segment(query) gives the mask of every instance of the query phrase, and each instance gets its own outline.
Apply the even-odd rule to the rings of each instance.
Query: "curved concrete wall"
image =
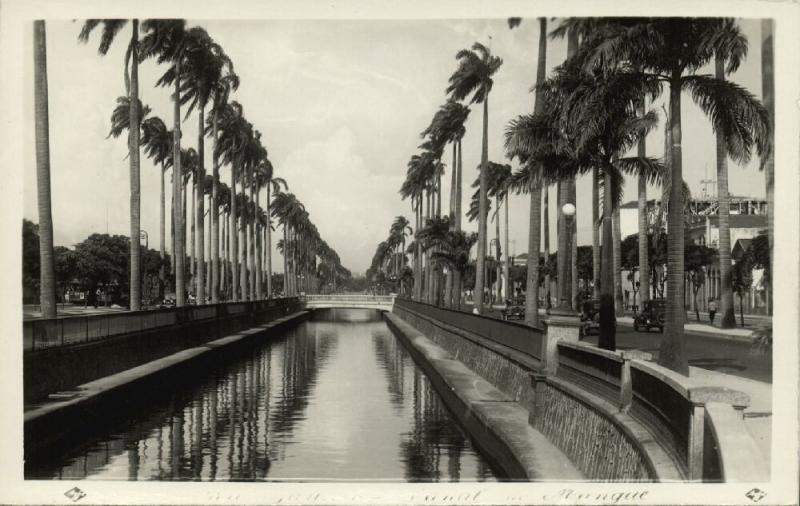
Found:
[[[539,356],[533,356],[437,318],[441,314],[450,321],[448,309],[426,310],[428,305],[397,299],[395,313],[529,411],[531,426],[543,434],[567,455],[589,479],[630,481],[675,480],[734,481],[748,475],[768,476],[768,466],[759,458],[746,464],[736,458],[737,452],[751,453],[754,442],[742,423],[742,410],[750,403],[746,395],[679,375],[650,361],[650,354],[634,351],[608,351],[559,337],[570,333],[556,327],[559,320],[553,319],[547,331],[554,337],[532,333],[530,338],[540,340],[530,348],[540,350]],[[482,322],[496,335],[502,335],[506,322],[493,320]],[[758,473],[741,471],[750,468],[761,469]]]

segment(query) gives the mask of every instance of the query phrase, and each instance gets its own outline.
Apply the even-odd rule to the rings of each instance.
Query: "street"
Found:
[[[762,354],[753,353],[749,343],[721,337],[712,337],[696,334],[686,331],[685,335],[688,355],[690,365],[768,383],[772,383],[772,357],[770,353]],[[624,325],[617,325],[617,349],[629,349],[633,348],[652,353],[656,360],[660,344],[663,335],[655,330],[635,332],[632,327]],[[598,337],[596,333],[592,333],[583,340],[596,345]]]
[[[723,335],[717,336],[696,333],[685,329],[689,365],[754,380],[772,383],[772,357],[770,353],[758,354],[751,351],[750,342],[728,338]],[[617,323],[617,349],[639,349],[653,354],[653,359],[657,360],[662,334],[655,330],[635,332],[631,326],[624,323]],[[500,306],[495,306],[492,311],[486,312],[484,316],[501,319]],[[765,317],[755,316],[749,318],[745,316],[745,324],[762,322]],[[596,331],[582,340],[596,345],[598,337]],[[472,304],[463,304],[462,310],[472,312]],[[690,325],[695,322],[694,315],[685,322]],[[542,310],[542,317],[546,316]]]

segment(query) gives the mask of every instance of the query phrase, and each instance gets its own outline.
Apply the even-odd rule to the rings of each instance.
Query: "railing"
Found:
[[[707,436],[705,408],[708,403],[721,403],[730,410],[737,411],[741,421],[741,412],[749,403],[748,395],[723,388],[700,385],[688,377],[683,376],[649,361],[650,354],[634,350],[626,351],[608,351],[583,343],[560,341],[558,345],[558,363],[556,377],[570,382],[618,406],[620,411],[627,412],[637,421],[649,429],[664,449],[668,451],[688,478],[694,480],[713,478],[715,472],[709,469],[711,462],[718,460],[714,445],[708,445],[703,439]]]
[[[514,322],[505,321],[459,311],[442,308],[404,298],[398,298],[395,302],[396,306],[408,309],[460,329],[477,335],[504,346],[531,356],[541,362],[543,353],[543,330]]]
[[[304,302],[319,303],[334,303],[373,304],[390,305],[393,303],[395,296],[391,295],[347,294],[307,294],[299,298]]]
[[[198,321],[240,314],[256,314],[271,308],[288,306],[297,302],[298,298],[286,298],[257,301],[225,303],[213,305],[189,306],[174,308],[67,317],[52,319],[36,319],[23,322],[23,351],[30,351],[48,348],[86,343],[132,333],[141,332],[188,322]]]

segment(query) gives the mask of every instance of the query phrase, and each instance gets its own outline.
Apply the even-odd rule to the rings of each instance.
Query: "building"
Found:
[[[767,215],[767,204],[765,200],[747,197],[731,196],[729,223],[731,238],[732,258],[734,263],[741,258],[753,238],[768,228]],[[685,232],[688,241],[718,249],[719,239],[719,209],[718,200],[712,196],[691,200],[688,205],[688,217]],[[760,269],[753,272],[753,283],[750,292],[743,301],[744,313],[765,313],[768,305],[769,289]],[[710,298],[719,298],[721,281],[718,264],[710,267],[706,272],[706,281],[697,294],[697,302],[700,311],[705,311]],[[638,232],[638,201],[631,201],[620,206],[620,223],[621,239]],[[622,276],[624,298],[627,306],[636,305],[635,284],[639,278],[638,272],[623,271]],[[665,211],[658,200],[648,200],[648,224],[657,222],[657,213]],[[686,292],[686,309],[693,309],[693,294],[691,283],[687,281]],[[739,298],[734,297],[738,312]],[[666,223],[666,217],[661,215],[661,223]]]

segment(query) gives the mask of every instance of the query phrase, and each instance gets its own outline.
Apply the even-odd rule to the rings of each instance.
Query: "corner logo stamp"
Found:
[[[757,488],[753,488],[746,493],[745,496],[755,503],[759,502],[761,500],[767,496],[765,492]]]
[[[68,498],[74,502],[77,502],[86,496],[86,493],[77,487],[74,487],[63,494]]]

